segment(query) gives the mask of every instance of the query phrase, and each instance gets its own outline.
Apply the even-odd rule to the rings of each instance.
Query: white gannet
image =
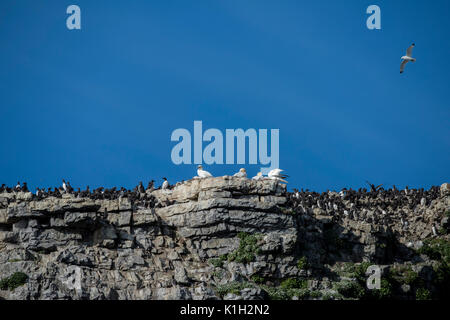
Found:
[[[260,180],[264,179],[264,175],[263,177],[262,172],[258,172],[257,175],[252,178],[254,180]]]
[[[165,177],[163,179],[164,181],[162,185],[162,189],[168,189],[169,187],[169,183]]]
[[[404,71],[405,66],[407,62],[412,61],[410,62],[414,62],[417,60],[414,58],[412,58],[412,50],[415,45],[413,42],[410,47],[407,49],[406,54],[406,55],[401,57],[402,60],[400,68],[400,73],[403,73]]]
[[[276,168],[278,169],[274,169],[270,171],[269,170],[268,176],[270,179],[277,180],[287,183],[287,181],[285,180],[283,180],[289,176],[280,173],[284,170]]]
[[[239,172],[236,173],[232,176],[237,177],[245,177],[246,179],[247,175],[246,170],[245,168],[241,168],[239,171]]]
[[[199,165],[198,168],[197,173],[198,177],[203,178],[205,178],[212,177],[211,173],[210,173],[207,171],[203,170],[203,169],[202,165]]]

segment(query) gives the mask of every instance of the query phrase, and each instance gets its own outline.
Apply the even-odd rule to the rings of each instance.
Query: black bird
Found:
[[[21,190],[21,186],[20,182],[18,182],[14,189],[16,191],[20,191]]]
[[[23,192],[29,192],[27,185],[27,183],[25,182],[23,182],[22,188],[21,188]]]
[[[138,187],[138,192],[141,193],[145,193],[145,189],[144,189],[142,181],[140,181]]]
[[[383,185],[381,183],[380,185],[375,187],[375,185],[370,183],[371,182],[366,181],[367,183],[370,187],[371,188],[371,192],[375,192],[379,190],[378,189]]]
[[[153,191],[154,187],[154,180],[151,180],[148,184],[146,191],[147,190]]]

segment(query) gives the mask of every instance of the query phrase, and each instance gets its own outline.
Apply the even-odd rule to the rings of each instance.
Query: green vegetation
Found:
[[[344,297],[347,298],[372,300],[388,298],[392,296],[393,288],[393,279],[389,274],[381,278],[380,289],[368,289],[366,284],[367,278],[366,272],[368,267],[374,264],[369,262],[363,262],[358,264],[352,263],[347,263],[343,265],[343,270],[342,274],[351,278],[355,278],[355,281],[344,281],[335,285],[335,290]]]
[[[259,236],[257,235],[253,235],[243,232],[239,232],[238,236],[240,240],[239,248],[233,252],[228,254],[228,261],[234,261],[240,263],[248,263],[253,261],[257,258],[255,257],[261,252],[257,243]]]
[[[0,280],[0,289],[3,290],[9,290],[11,291],[23,285],[27,282],[28,278],[28,277],[25,273],[21,272],[17,272],[7,278]]]
[[[227,260],[227,256],[225,255],[223,255],[218,258],[212,258],[208,260],[209,263],[216,267],[223,267],[223,262]]]
[[[219,279],[222,279],[225,273],[225,271],[223,270],[220,270],[212,272],[212,276],[213,276]]]
[[[430,258],[439,262],[438,264],[433,267],[435,274],[433,281],[438,290],[440,299],[449,298],[450,296],[450,241],[443,239],[428,239],[424,241],[424,245],[416,252],[426,255]]]
[[[335,288],[338,293],[345,297],[350,298],[357,298],[359,299],[365,296],[365,289],[359,282],[355,281],[344,281],[337,284],[336,284]]]
[[[265,282],[265,279],[262,277],[258,275],[253,275],[252,277],[251,275],[251,280],[256,283],[261,284]]]
[[[293,298],[295,296],[302,300],[307,299],[310,295],[310,291],[307,289],[294,288],[286,289],[281,287],[274,287],[266,286],[262,285],[261,288],[265,290],[268,294],[270,299],[273,300],[289,300]]]
[[[304,256],[298,260],[297,265],[298,269],[301,270],[306,269],[308,265],[307,259],[306,256]]]
[[[416,290],[416,300],[431,300],[431,296],[430,291],[424,288],[420,288]]]
[[[283,289],[307,289],[307,282],[308,281],[295,278],[290,278],[283,280],[280,285],[280,288]]]
[[[441,261],[447,264],[450,264],[450,241],[442,239],[426,239],[423,246],[416,251],[420,254],[424,254],[434,260]]]

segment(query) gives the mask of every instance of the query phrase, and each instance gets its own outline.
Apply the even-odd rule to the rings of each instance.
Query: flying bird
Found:
[[[239,171],[239,172],[236,173],[232,176],[237,177],[245,177],[246,179],[247,175],[246,170],[245,168],[241,168]]]
[[[277,180],[287,183],[284,179],[288,177],[287,175],[280,173],[284,170],[278,168],[276,169],[272,169],[274,170],[269,171],[268,176],[270,179]]]
[[[403,73],[404,71],[405,65],[410,61],[414,62],[417,60],[414,58],[412,58],[412,50],[415,45],[413,42],[410,47],[407,49],[406,54],[406,55],[401,57],[402,60],[400,68],[400,73]]]
[[[199,165],[198,168],[197,173],[198,177],[203,178],[205,178],[212,177],[211,173],[210,173],[207,171],[203,170],[203,169],[202,165]]]

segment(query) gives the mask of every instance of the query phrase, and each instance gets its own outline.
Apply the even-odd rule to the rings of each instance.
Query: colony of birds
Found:
[[[362,188],[355,190],[343,188],[340,192],[328,191],[320,193],[302,189],[287,193],[288,201],[288,206],[297,210],[301,213],[308,214],[317,207],[335,216],[347,217],[357,220],[364,209],[376,208],[375,216],[389,223],[390,212],[406,209],[412,210],[419,205],[425,206],[438,197],[441,189],[437,186],[433,186],[428,190],[407,188],[400,190],[395,187],[385,190],[382,185],[376,186],[368,182],[370,189]],[[94,200],[127,198],[131,202],[140,206],[153,208],[163,206],[150,192],[158,189],[169,190],[175,187],[169,183],[165,176],[160,187],[155,188],[155,181],[151,180],[145,188],[142,181],[134,188],[130,190],[123,187],[119,189],[101,187],[91,190],[88,185],[85,190],[75,189],[71,186],[69,181],[63,179],[61,187],[44,189],[37,188],[33,198],[38,200],[50,197],[56,197],[60,198],[65,194],[70,194],[75,197],[84,198],[89,198]],[[260,180],[269,179],[287,183],[286,176],[281,169],[273,169],[265,176],[260,172],[251,180]],[[18,182],[16,186],[11,188],[3,184],[0,188],[0,193],[7,192],[29,192],[27,184]],[[197,174],[193,179],[205,179],[214,177],[199,164]],[[247,179],[247,174],[245,168],[242,168],[232,176]],[[184,180],[174,185],[184,184]],[[170,205],[169,202],[163,205]]]
[[[418,206],[425,207],[440,196],[440,186],[433,186],[427,190],[423,188],[417,189],[411,189],[407,186],[401,190],[397,189],[395,185],[391,188],[385,189],[381,186],[376,186],[367,182],[371,189],[361,188],[357,190],[343,188],[340,192],[328,191],[320,193],[294,189],[294,192],[288,194],[288,206],[303,214],[312,214],[312,210],[319,209],[326,214],[332,215],[336,219],[341,219],[346,218],[354,220],[365,220],[370,223],[374,222],[377,223],[389,224],[395,220],[394,216],[400,215],[400,221],[405,228],[408,224],[407,219],[408,213],[415,210]],[[363,216],[369,211],[374,213],[367,216]],[[436,230],[433,226],[433,234],[436,234]]]
[[[164,176],[162,185],[155,189],[155,181],[151,179],[146,188],[141,180],[135,188],[130,190],[123,187],[119,189],[117,187],[109,188],[100,187],[92,190],[88,185],[84,191],[79,188],[75,189],[71,186],[70,182],[63,179],[60,187],[50,188],[37,188],[33,195],[33,199],[39,200],[50,197],[62,198],[63,194],[69,194],[79,198],[89,198],[93,200],[112,200],[122,198],[126,198],[131,202],[147,208],[157,207],[162,205],[155,197],[151,195],[152,191],[160,189],[165,190],[171,190],[173,187]],[[274,169],[269,172],[268,177],[264,177],[260,171],[257,176],[252,178],[253,180],[270,179],[286,182],[287,175],[280,173],[284,170],[278,169]],[[15,187],[9,187],[4,184],[0,187],[0,193],[25,192],[30,192],[26,182],[21,183],[19,181]],[[199,164],[197,174],[193,179],[203,179],[213,177],[212,174],[205,170]],[[234,177],[247,178],[247,174],[245,168],[241,168],[240,171],[233,175]],[[184,180],[175,185],[184,183]]]

